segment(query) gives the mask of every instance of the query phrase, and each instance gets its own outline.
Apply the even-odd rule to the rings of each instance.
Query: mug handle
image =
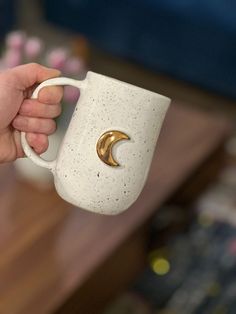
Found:
[[[32,160],[35,164],[42,167],[47,168],[52,171],[54,170],[56,163],[56,159],[52,161],[47,161],[38,155],[29,145],[26,139],[26,134],[25,132],[21,132],[21,142],[23,150],[26,156]],[[37,99],[39,93],[42,88],[49,86],[69,85],[77,88],[82,89],[85,85],[85,80],[81,81],[76,80],[64,77],[60,77],[58,78],[53,78],[45,81],[40,84],[34,91],[32,95],[31,99]]]

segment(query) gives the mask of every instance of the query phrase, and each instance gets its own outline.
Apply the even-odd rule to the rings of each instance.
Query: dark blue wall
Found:
[[[121,0],[44,0],[47,19],[61,26],[83,33],[98,46],[117,55],[131,59],[155,70],[164,72],[176,77],[236,98],[236,1],[232,0]]]
[[[0,0],[0,38],[2,39],[6,32],[10,30],[13,26],[15,22],[15,1],[13,0]]]

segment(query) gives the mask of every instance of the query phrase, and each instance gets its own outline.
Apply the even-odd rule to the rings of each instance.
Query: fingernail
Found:
[[[54,71],[57,76],[60,76],[61,75],[61,71],[55,68],[48,68],[52,71]]]

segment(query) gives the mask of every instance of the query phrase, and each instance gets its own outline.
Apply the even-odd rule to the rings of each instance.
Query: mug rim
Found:
[[[93,75],[102,77],[104,79],[108,79],[121,84],[125,86],[130,87],[144,91],[152,94],[157,97],[162,98],[165,100],[170,102],[171,100],[172,99],[168,97],[153,91],[151,91],[147,89],[134,85],[130,83],[125,82],[118,79],[101,74],[96,72],[90,71],[88,71],[86,75],[85,81],[89,76],[93,76]]]

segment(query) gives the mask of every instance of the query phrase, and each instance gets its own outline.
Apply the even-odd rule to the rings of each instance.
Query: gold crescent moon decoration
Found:
[[[118,162],[114,159],[112,153],[112,149],[115,143],[122,140],[130,140],[129,136],[124,133],[120,131],[114,130],[110,130],[112,131],[108,131],[101,135],[97,142],[96,149],[97,149],[97,153],[100,159],[109,166],[116,167],[120,166]]]

